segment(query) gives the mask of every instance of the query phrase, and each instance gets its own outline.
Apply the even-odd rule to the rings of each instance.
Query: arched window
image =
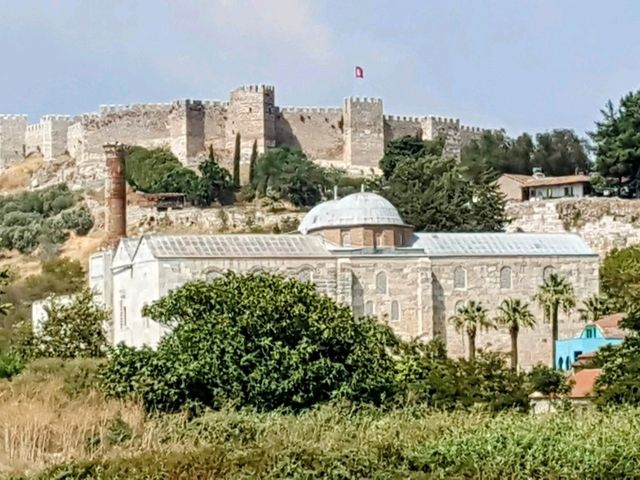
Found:
[[[558,366],[559,370],[563,370],[564,364],[563,359],[561,356],[559,359]]]
[[[554,274],[554,267],[552,266],[546,266],[543,270],[543,281],[546,281],[553,272]]]
[[[308,268],[304,268],[297,273],[296,276],[297,279],[302,282],[311,282],[312,280],[312,271]]]
[[[221,272],[217,270],[211,270],[205,273],[206,280],[209,282],[212,282],[218,278],[222,277],[223,276],[222,272]]]
[[[374,313],[373,302],[371,301],[367,301],[365,304],[365,315],[368,316],[372,316]]]
[[[351,238],[350,231],[342,231],[341,234],[341,245],[344,246],[351,246]]]
[[[391,321],[399,321],[400,319],[400,306],[398,301],[394,300],[391,304]]]
[[[375,234],[375,238],[374,247],[377,248],[381,247],[383,242],[383,236],[382,232],[376,232]]]
[[[570,359],[567,355],[565,362],[565,366],[566,370],[570,370],[571,368],[571,364]]]
[[[387,292],[387,276],[385,272],[379,272],[376,276],[376,293],[381,294],[386,294]]]
[[[461,267],[457,267],[454,271],[454,288],[457,289],[465,289],[466,287],[466,271]]]
[[[500,288],[503,289],[511,289],[512,285],[512,271],[510,267],[503,267],[500,271]]]

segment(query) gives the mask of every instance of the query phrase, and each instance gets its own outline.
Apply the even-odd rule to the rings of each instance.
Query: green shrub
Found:
[[[71,230],[80,235],[86,235],[93,228],[94,222],[90,212],[87,206],[83,204],[73,209],[62,212],[61,218],[64,228]]]
[[[10,379],[19,374],[23,370],[24,366],[23,362],[16,356],[9,354],[0,354],[0,379]]]
[[[175,328],[161,342],[155,354],[147,353],[137,356],[123,347],[111,356],[104,375],[108,393],[126,392],[126,382],[141,386],[135,393],[141,397],[148,410],[173,411],[194,404],[218,408],[229,401],[265,410],[283,408],[298,410],[337,398],[380,404],[393,391],[393,361],[387,349],[397,341],[389,329],[370,318],[354,319],[351,310],[318,293],[313,285],[268,274],[242,276],[229,273],[213,282],[191,282],[165,296],[144,311],[145,316]],[[141,363],[142,371],[138,373],[135,366]]]
[[[41,358],[32,361],[27,364],[18,376],[14,377],[14,381],[24,387],[27,386],[36,387],[41,384],[54,380],[61,380],[65,393],[70,396],[76,396],[99,387],[99,373],[102,367],[103,361],[99,359],[81,358],[71,359],[49,358]]]

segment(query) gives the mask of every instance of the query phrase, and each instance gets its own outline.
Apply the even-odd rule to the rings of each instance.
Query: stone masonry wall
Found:
[[[344,160],[345,164],[369,167],[377,167],[384,153],[383,103],[381,99],[371,98],[356,98],[352,97],[345,100],[344,105]]]
[[[24,145],[27,126],[27,115],[0,115],[0,169],[7,167],[23,158],[24,152]]]
[[[467,354],[467,337],[462,333],[456,332],[450,320],[460,306],[471,300],[481,302],[489,311],[490,318],[494,316],[499,305],[505,298],[519,298],[528,303],[538,322],[534,329],[521,331],[519,337],[519,362],[524,369],[541,362],[547,364],[551,363],[551,325],[544,322],[542,312],[533,299],[537,286],[543,282],[545,268],[551,267],[553,271],[561,273],[567,277],[574,286],[578,305],[589,296],[598,292],[599,284],[598,258],[594,257],[504,257],[506,258],[432,259],[433,278],[434,332],[443,333],[450,355],[462,357]],[[495,331],[481,331],[476,341],[477,348],[508,352],[510,348],[510,338],[507,329]],[[559,329],[559,338],[568,338],[576,335],[585,326],[575,308],[569,315],[560,314]],[[466,282],[465,288],[455,289],[454,284],[454,273],[457,267],[465,270]],[[511,288],[501,288],[500,280],[501,270],[506,267],[511,268]]]
[[[512,222],[506,226],[506,231],[543,232],[577,232],[602,259],[612,248],[620,248],[640,243],[640,201],[631,199],[607,198],[592,198],[546,200],[508,203],[507,214]]]
[[[280,108],[276,116],[276,145],[303,150],[309,158],[320,161],[341,161],[343,157],[343,109],[331,108]]]

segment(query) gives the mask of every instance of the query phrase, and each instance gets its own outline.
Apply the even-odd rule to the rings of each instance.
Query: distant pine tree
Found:
[[[249,184],[253,184],[255,173],[255,167],[258,155],[257,148],[257,140],[256,142],[255,139],[252,147],[252,151],[250,159],[249,182]]]
[[[240,186],[240,159],[241,137],[239,131],[236,135],[235,144],[234,156],[233,161],[233,180],[236,186]]]

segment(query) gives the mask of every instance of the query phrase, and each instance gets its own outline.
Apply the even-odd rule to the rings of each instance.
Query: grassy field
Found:
[[[181,414],[148,419],[136,404],[106,400],[92,386],[96,366],[90,362],[45,362],[38,363],[10,382],[0,383],[0,467],[3,478],[82,479],[337,478],[419,478],[514,478],[640,478],[640,410],[626,409],[608,413],[586,410],[539,417],[513,413],[491,416],[482,412],[437,413],[414,406],[390,411],[369,410],[353,411],[347,406],[325,406],[298,416],[234,411],[208,412],[194,419]]]

